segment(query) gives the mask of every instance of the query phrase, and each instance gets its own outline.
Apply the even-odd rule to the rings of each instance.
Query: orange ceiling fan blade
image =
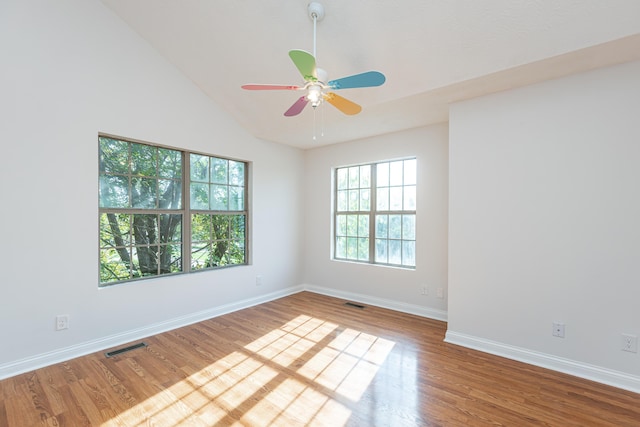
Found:
[[[332,105],[345,114],[349,115],[353,115],[357,114],[361,112],[362,108],[361,106],[351,101],[332,92],[329,93],[325,94],[324,93],[323,98]]]

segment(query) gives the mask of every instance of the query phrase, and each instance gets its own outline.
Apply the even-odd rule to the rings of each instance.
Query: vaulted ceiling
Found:
[[[340,90],[340,95],[362,105],[363,111],[355,116],[346,116],[325,103],[315,111],[309,106],[298,116],[286,118],[283,114],[301,94],[289,91],[243,91],[240,86],[246,83],[302,84],[303,80],[287,53],[292,49],[313,50],[313,23],[307,12],[308,0],[101,0],[163,56],[180,70],[249,132],[259,138],[303,148],[336,143],[446,121],[449,103],[599,67],[640,59],[640,0],[321,0],[326,16],[317,25],[317,62],[333,79],[376,69],[386,74],[387,82],[379,87]]]

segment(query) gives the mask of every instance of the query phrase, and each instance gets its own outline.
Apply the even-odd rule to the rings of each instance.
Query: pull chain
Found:
[[[321,106],[321,137],[324,137],[324,102]]]
[[[313,141],[316,141],[316,108],[313,108]]]

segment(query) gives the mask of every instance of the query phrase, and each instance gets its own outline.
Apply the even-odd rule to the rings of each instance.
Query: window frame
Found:
[[[416,251],[417,243],[416,225],[417,221],[417,194],[414,193],[414,209],[391,209],[391,205],[385,209],[378,210],[378,187],[377,173],[378,165],[389,164],[396,162],[403,162],[413,160],[415,164],[415,183],[411,184],[405,183],[404,168],[402,175],[402,184],[398,187],[402,188],[404,202],[404,193],[405,187],[414,186],[417,192],[417,156],[412,156],[389,160],[384,160],[334,167],[332,175],[333,180],[332,189],[332,234],[331,259],[340,262],[350,262],[415,270],[417,261]],[[401,216],[408,215],[413,216],[413,239],[405,239],[403,235],[398,239],[386,237],[387,245],[390,240],[399,241],[403,252],[403,242],[413,242],[413,264],[404,263],[402,254],[400,263],[389,262],[389,258],[387,254],[387,262],[376,261],[376,252],[376,228],[377,218],[381,215],[397,215]],[[346,210],[339,210],[341,202],[339,193],[345,189],[339,189],[339,171],[345,169],[368,166],[370,170],[369,187],[356,187],[359,191],[365,189],[369,190],[369,210],[361,210],[360,203],[357,210],[349,210],[349,198],[346,199]],[[338,257],[339,244],[338,237],[350,238],[349,234],[339,235],[338,229],[342,221],[339,216],[358,215],[358,222],[361,216],[368,216],[368,231],[367,235],[368,241],[368,259],[360,259],[358,246],[358,254],[357,259],[348,256],[348,248],[345,244],[344,257]],[[353,189],[348,183],[346,188],[347,193]],[[379,188],[392,188],[391,184]],[[355,238],[359,238],[359,232]],[[347,171],[347,181],[349,180]]]
[[[153,147],[157,149],[165,149],[179,152],[182,164],[180,177],[175,179],[181,180],[181,209],[163,209],[158,206],[150,209],[127,207],[101,207],[101,180],[104,174],[100,166],[98,169],[98,285],[100,289],[122,284],[152,279],[250,265],[250,185],[249,181],[251,162],[244,160],[170,146],[104,133],[98,133],[98,159],[100,159],[101,145],[101,139],[106,138],[124,142],[128,144],[130,153],[132,144],[138,144]],[[130,276],[125,280],[102,281],[101,270],[101,252],[105,247],[101,235],[102,228],[101,223],[102,214],[130,214],[131,227],[133,227],[133,215],[181,215],[181,232],[179,244],[181,248],[181,271],[149,275],[137,277],[131,277],[132,268],[129,268]],[[190,158],[192,154],[241,163],[243,164],[243,210],[192,209],[190,197],[191,178],[190,169]],[[244,215],[244,234],[243,245],[244,259],[242,263],[231,264],[201,268],[192,268],[192,217],[196,214],[223,215],[231,216],[236,215]],[[163,243],[158,240],[154,245],[161,247],[172,243]],[[132,241],[125,247],[134,248],[138,245]],[[129,168],[128,176],[133,176]],[[131,192],[131,183],[129,183],[129,192]]]

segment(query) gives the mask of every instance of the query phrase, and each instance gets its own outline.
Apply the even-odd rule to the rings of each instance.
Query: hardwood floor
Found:
[[[444,343],[445,323],[370,306],[362,309],[346,306],[338,299],[305,292],[145,339],[148,346],[109,358],[97,353],[0,381],[0,426],[308,426],[543,426],[640,426],[640,395]]]

